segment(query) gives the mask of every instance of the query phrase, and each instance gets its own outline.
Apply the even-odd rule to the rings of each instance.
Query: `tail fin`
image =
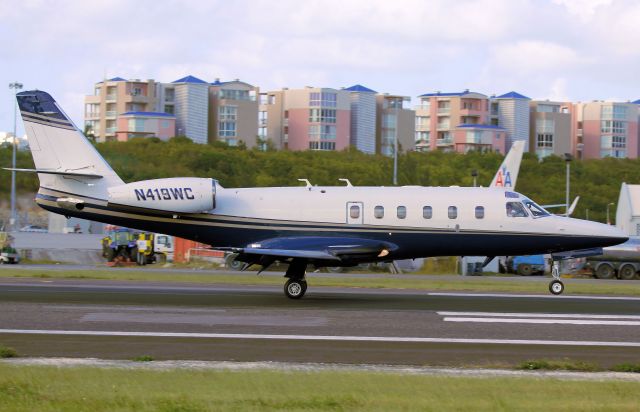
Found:
[[[22,92],[16,95],[35,166],[34,170],[24,170],[38,173],[41,188],[63,192],[106,199],[107,187],[124,184],[105,160],[47,92],[35,90]]]
[[[490,185],[490,187],[508,187],[515,189],[517,179],[524,149],[524,141],[515,141],[499,168]]]

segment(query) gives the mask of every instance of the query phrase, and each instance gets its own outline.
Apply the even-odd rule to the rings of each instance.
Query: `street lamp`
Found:
[[[570,163],[573,159],[573,156],[569,153],[565,153],[564,156],[563,155],[566,165],[566,203],[565,212],[568,216],[569,211],[570,191]]]
[[[477,187],[477,183],[478,171],[475,169],[473,169],[471,173],[471,175],[473,179],[473,187]]]
[[[608,203],[606,207],[606,220],[608,225],[610,225],[610,206],[612,206],[615,204],[613,203]]]
[[[11,230],[15,230],[14,226],[16,222],[16,193],[15,170],[12,170],[11,181],[11,213],[9,225]],[[16,143],[17,125],[17,101],[13,95],[14,115],[13,141],[12,156],[12,168],[15,169],[16,167],[16,149],[17,141]],[[23,88],[23,84],[18,82],[14,82],[9,84],[9,89],[15,90],[15,94],[17,94],[19,90]]]

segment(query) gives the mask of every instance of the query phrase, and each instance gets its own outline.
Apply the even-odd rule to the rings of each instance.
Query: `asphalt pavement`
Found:
[[[0,345],[11,346],[24,356],[95,357],[109,359],[129,359],[145,355],[160,359],[186,359],[209,360],[465,366],[516,363],[532,359],[569,359],[596,362],[604,366],[640,360],[640,298],[467,293],[329,288],[314,287],[311,277],[309,290],[302,300],[288,300],[280,287],[149,283],[143,282],[5,279],[0,281]]]

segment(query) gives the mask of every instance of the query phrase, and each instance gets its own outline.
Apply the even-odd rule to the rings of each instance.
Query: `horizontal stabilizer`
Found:
[[[27,172],[47,174],[58,175],[72,177],[80,177],[92,179],[100,179],[104,177],[101,175],[90,173],[84,173],[64,171],[53,170],[43,169],[31,169],[9,168],[3,168],[4,170],[22,172]]]

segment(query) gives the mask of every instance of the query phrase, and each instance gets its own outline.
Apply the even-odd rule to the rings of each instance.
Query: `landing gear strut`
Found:
[[[307,283],[305,279],[305,275],[307,264],[306,260],[294,259],[290,263],[285,275],[288,279],[284,286],[284,291],[286,296],[291,299],[299,299],[303,297],[307,289]]]
[[[552,266],[552,275],[554,279],[550,282],[549,287],[549,291],[555,295],[559,295],[563,293],[564,289],[564,284],[560,280],[559,261],[554,260]]]

